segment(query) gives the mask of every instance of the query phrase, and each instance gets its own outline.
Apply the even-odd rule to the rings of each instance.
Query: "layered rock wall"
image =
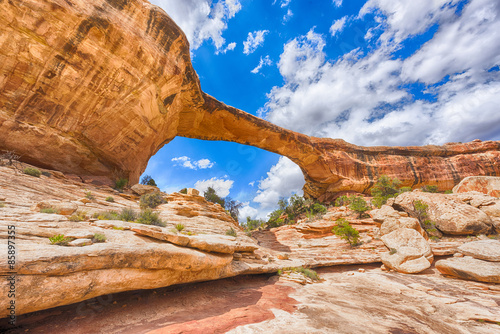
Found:
[[[191,64],[187,39],[180,29],[163,10],[143,0],[27,0],[20,2],[0,1],[0,150],[14,150],[26,162],[79,175],[84,179],[112,180],[118,177],[126,177],[136,184],[150,157],[176,136],[213,140],[226,140],[259,147],[288,157],[301,167],[306,181],[304,189],[305,195],[327,201],[343,191],[367,192],[381,174],[401,179],[404,185],[413,186],[432,184],[442,189],[450,189],[464,177],[472,175],[500,175],[500,142],[480,142],[420,147],[359,147],[338,139],[314,138],[281,128],[237,109],[227,106],[202,92],[198,78]]]

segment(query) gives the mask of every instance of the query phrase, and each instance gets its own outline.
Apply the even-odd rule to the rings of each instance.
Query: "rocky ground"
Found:
[[[155,189],[135,187],[122,193],[105,186],[93,186],[73,176],[47,170],[40,178],[27,175],[12,167],[2,166],[0,175],[0,253],[8,255],[7,241],[9,226],[16,226],[16,253],[15,274],[17,329],[8,325],[8,318],[1,319],[0,327],[12,333],[23,332],[46,333],[155,333],[287,333],[291,331],[303,333],[364,333],[500,333],[499,293],[500,261],[500,242],[487,237],[498,225],[499,199],[479,193],[440,195],[419,192],[405,193],[378,210],[371,211],[369,218],[359,219],[346,207],[332,208],[322,217],[301,220],[296,224],[246,234],[220,206],[208,202],[195,192],[162,194],[167,202],[156,209],[166,226],[162,227],[102,218],[103,212],[129,208],[139,213],[139,194]],[[416,198],[429,203],[429,215],[443,228],[455,233],[431,239],[411,214],[411,203]],[[338,218],[347,218],[360,233],[361,246],[352,247],[331,232]],[[298,273],[275,276],[277,271],[285,267],[317,267],[322,280],[316,283]],[[10,285],[4,278],[0,287],[0,316],[7,317]],[[61,233],[73,239],[68,246],[52,245],[48,238]],[[0,275],[5,278],[12,276],[6,255],[0,257]],[[105,235],[106,241],[99,244],[93,237],[96,233]],[[44,207],[55,209],[59,213],[42,213]],[[177,223],[185,226],[181,232],[176,230]],[[237,236],[226,235],[232,228]],[[75,215],[83,217],[78,221],[72,221]],[[452,217],[453,224],[447,223],[446,217]]]
[[[29,314],[19,318],[20,328],[6,333],[70,333],[75,334],[98,333],[183,333],[187,334],[218,333],[406,333],[500,333],[500,286],[471,282],[444,277],[433,267],[418,275],[404,275],[393,272],[382,271],[379,264],[328,267],[318,270],[323,282],[303,285],[270,275],[253,275],[159,289],[128,292],[103,296],[75,304]]]

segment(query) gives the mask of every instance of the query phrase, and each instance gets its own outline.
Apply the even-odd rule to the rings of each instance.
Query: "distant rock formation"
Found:
[[[164,11],[144,0],[27,0],[20,2],[0,1],[0,150],[12,150],[19,154],[25,162],[78,175],[86,181],[108,181],[124,176],[135,184],[144,170],[150,157],[176,136],[213,140],[225,140],[254,146],[286,156],[300,166],[305,178],[304,195],[326,201],[333,199],[339,191],[354,191],[367,193],[381,174],[397,177],[407,186],[436,185],[441,189],[450,189],[465,177],[473,175],[500,175],[500,142],[478,142],[418,147],[359,147],[338,139],[315,138],[284,129],[237,109],[225,105],[202,91],[199,80],[191,64],[188,41],[181,30]]]

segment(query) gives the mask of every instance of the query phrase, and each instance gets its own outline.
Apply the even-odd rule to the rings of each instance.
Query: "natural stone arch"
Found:
[[[254,146],[289,157],[302,169],[306,181],[304,195],[328,201],[338,192],[348,190],[367,193],[380,174],[397,177],[406,185],[435,184],[441,189],[449,189],[464,177],[471,175],[500,175],[500,142],[479,142],[419,147],[359,147],[338,139],[315,138],[284,129],[237,109],[225,105],[203,92],[190,60],[189,45],[183,32],[163,10],[142,0],[26,0],[22,2],[0,1],[0,29],[4,38],[0,50],[0,73],[4,79],[0,84],[0,149],[16,151],[27,162],[79,175],[88,180],[111,180],[119,176],[127,176],[132,183],[137,182],[150,157],[176,136],[213,140],[226,140]]]

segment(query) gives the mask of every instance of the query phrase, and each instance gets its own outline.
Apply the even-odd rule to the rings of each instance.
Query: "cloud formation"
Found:
[[[202,195],[208,188],[208,187],[212,187],[220,197],[224,197],[228,196],[233,185],[234,181],[226,178],[220,178],[212,177],[211,179],[205,180],[200,180],[195,183],[195,189],[199,190]]]
[[[181,28],[187,36],[191,49],[197,49],[205,40],[211,40],[217,50],[222,49],[225,43],[225,39],[221,36],[227,28],[227,22],[237,14],[241,9],[241,5],[239,0],[220,0],[215,2],[211,0],[185,0],[181,1],[161,0],[151,0],[152,3],[163,8]]]
[[[272,62],[268,54],[264,58],[260,57],[260,59],[259,64],[250,72],[255,74],[259,73],[259,72],[263,66],[268,66],[272,65]]]
[[[345,16],[333,22],[332,26],[330,28],[330,32],[332,36],[336,36],[336,35],[341,33],[345,27],[347,19],[347,16]]]
[[[197,161],[192,161],[190,157],[185,156],[181,156],[181,157],[172,158],[171,161],[174,162],[174,166],[179,166],[195,170],[200,169],[206,169],[211,168],[213,167],[215,163],[210,161],[209,159],[201,159]]]
[[[249,32],[248,35],[247,40],[243,42],[244,48],[244,49],[243,53],[247,55],[248,55],[254,52],[259,46],[263,45],[265,39],[265,35],[270,31],[266,30],[258,30],[260,31]]]

